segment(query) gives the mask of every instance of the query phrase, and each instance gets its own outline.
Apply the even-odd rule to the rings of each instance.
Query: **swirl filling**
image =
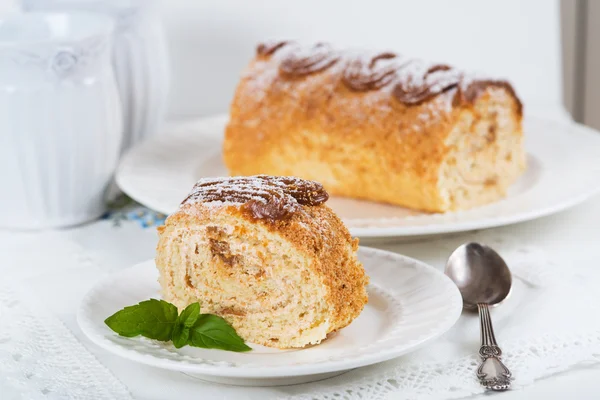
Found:
[[[343,74],[343,81],[346,86],[352,90],[357,91],[367,91],[380,89],[393,81],[396,76],[396,71],[397,67],[392,63],[387,63],[384,61],[396,59],[397,55],[393,53],[384,53],[371,57],[369,61],[362,57],[357,57],[349,62]]]
[[[452,100],[454,106],[472,103],[491,86],[505,89],[516,101],[518,113],[522,115],[522,105],[512,86],[506,81],[486,79],[472,79],[458,70],[446,64],[431,64],[415,59],[405,59],[393,53],[389,52],[372,55],[335,51],[327,43],[319,43],[311,47],[303,46],[289,41],[274,41],[260,44],[257,48],[257,56],[267,58],[286,46],[286,51],[273,62],[282,77],[292,79],[323,71],[338,63],[343,63],[343,67],[334,73],[341,73],[341,82],[352,91],[361,92],[377,90],[392,84],[392,96],[406,106],[417,106],[441,94],[456,88],[456,92]]]
[[[515,99],[517,107],[517,111],[519,115],[522,115],[523,110],[523,106],[520,100],[516,94],[512,86],[508,82],[500,80],[473,80],[473,81],[459,85],[458,90],[453,100],[453,105],[456,106],[462,103],[472,103],[490,87],[495,87],[504,89]]]
[[[319,43],[310,48],[298,47],[289,53],[282,61],[279,67],[280,71],[285,75],[293,77],[299,77],[322,71],[334,65],[339,59],[339,54],[333,51],[329,45],[323,43]]]
[[[393,95],[401,102],[407,105],[418,105],[432,98],[457,86],[461,80],[461,74],[447,65],[435,65],[426,69],[424,73],[418,71],[423,68],[417,62],[403,65],[408,68],[413,64],[417,65],[416,70],[408,74],[396,84],[393,90]]]
[[[273,54],[278,50],[290,43],[289,41],[272,41],[260,43],[257,47],[256,51],[258,56],[269,56]]]
[[[198,181],[190,194],[182,203],[182,205],[193,203],[212,203],[216,202],[237,204],[254,219],[262,219],[271,221],[288,219],[303,206],[314,206],[324,203],[330,197],[321,184],[316,182],[292,177],[278,177],[263,175],[256,176],[221,178],[209,178]]]

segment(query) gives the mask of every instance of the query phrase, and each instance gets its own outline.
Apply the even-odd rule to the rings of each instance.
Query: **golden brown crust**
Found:
[[[226,129],[223,154],[226,165],[232,175],[250,175],[260,173],[299,176],[320,181],[331,194],[381,201],[429,211],[447,211],[439,190],[440,168],[452,148],[446,141],[459,120],[480,118],[477,102],[493,102],[497,100],[508,104],[508,113],[515,127],[515,141],[520,143],[521,105],[510,85],[497,81],[470,81],[464,77],[455,83],[449,75],[441,86],[431,86],[440,93],[409,105],[393,95],[396,86],[385,69],[366,77],[353,70],[354,87],[370,89],[357,91],[347,84],[348,76],[343,59],[325,68],[292,78],[279,72],[283,56],[277,56],[286,49],[285,45],[269,56],[260,55],[251,62],[238,85],[230,111],[230,121]],[[446,73],[447,67],[433,65],[430,69],[433,74]]]

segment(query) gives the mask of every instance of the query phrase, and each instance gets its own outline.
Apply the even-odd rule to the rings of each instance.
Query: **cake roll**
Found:
[[[505,196],[508,188],[525,171],[526,165],[522,126],[522,105],[512,86],[508,82],[468,73],[445,64],[433,63],[389,52],[338,50],[325,43],[308,46],[282,41],[258,45],[255,56],[243,73],[232,102],[223,147],[224,161],[231,175],[247,175],[264,174],[299,177],[321,182],[332,195],[382,202],[430,212],[443,212],[467,209],[495,201]]]

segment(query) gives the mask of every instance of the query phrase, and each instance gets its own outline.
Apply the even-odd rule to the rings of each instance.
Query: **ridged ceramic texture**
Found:
[[[157,133],[160,124],[165,114],[169,83],[168,55],[166,49],[163,28],[158,18],[152,18],[151,14],[147,15],[143,14],[127,20],[122,20],[116,32],[114,58],[114,65],[125,117],[123,152],[133,145]]]
[[[165,113],[170,83],[170,71],[164,31],[161,20],[155,13],[156,0],[21,0],[27,10],[81,10],[104,14],[113,18],[116,26],[114,40],[113,63],[121,99],[124,122],[124,135],[122,151],[126,151],[133,145],[157,133]]]
[[[529,220],[557,212],[582,202],[600,190],[600,134],[592,129],[573,123],[548,121],[536,118],[526,118],[524,126],[528,156],[528,168],[524,175],[510,188],[507,197],[495,203],[470,210],[440,214],[428,214],[400,207],[365,201],[332,197],[327,203],[343,220],[353,235],[363,238],[428,235],[493,227]],[[165,134],[135,149],[123,159],[117,172],[117,182],[121,189],[137,201],[155,210],[168,214],[176,210],[195,182],[201,177],[220,176],[228,174],[221,157],[223,132],[227,121],[227,116],[218,116],[172,126]]]
[[[0,215],[0,226],[5,227],[31,229],[59,227],[77,224],[97,218],[105,211],[105,192],[118,163],[122,136],[122,120],[118,94],[110,59],[110,40],[108,35],[78,42],[49,42],[35,46],[15,47],[4,51],[0,77],[0,167],[4,173],[0,203],[3,211]]]
[[[134,361],[167,369],[216,376],[246,378],[290,377],[341,371],[390,359],[412,351],[446,332],[456,321],[461,313],[462,301],[457,288],[445,275],[422,262],[394,253],[362,247],[358,254],[371,280],[368,290],[369,302],[359,317],[348,326],[318,345],[303,349],[279,350],[253,345],[253,352],[237,353],[188,347],[176,349],[170,344],[141,338],[124,338],[111,331],[102,321],[123,307],[158,295],[157,271],[152,260],[123,271],[100,282],[84,297],[78,313],[78,322],[84,333],[94,342],[109,351]]]

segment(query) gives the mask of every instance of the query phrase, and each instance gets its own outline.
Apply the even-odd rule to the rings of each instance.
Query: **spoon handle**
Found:
[[[508,389],[510,387],[512,374],[508,369],[501,361],[502,351],[498,346],[496,341],[490,316],[488,304],[480,303],[478,307],[481,329],[481,346],[479,351],[482,361],[477,370],[477,375],[482,385],[488,389],[499,391]]]

